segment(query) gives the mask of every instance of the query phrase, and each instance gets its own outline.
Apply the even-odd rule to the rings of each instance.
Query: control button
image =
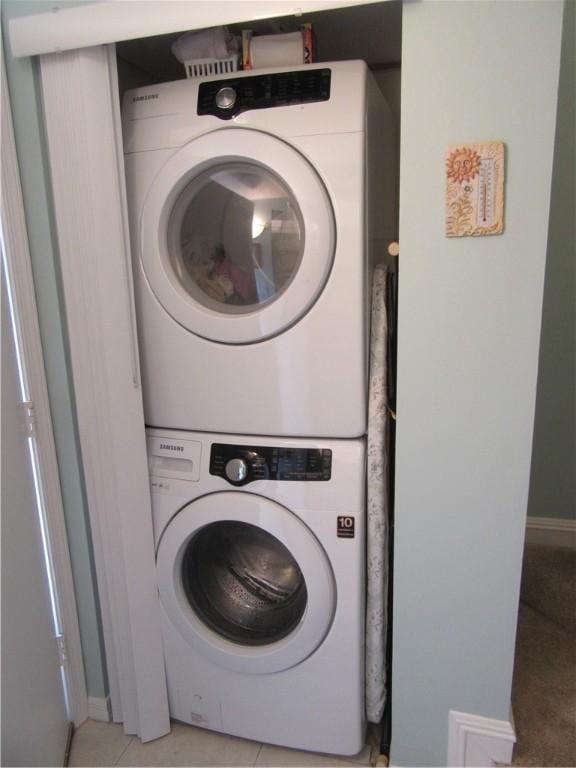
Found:
[[[225,470],[226,477],[233,482],[241,482],[246,479],[248,472],[248,468],[247,464],[243,459],[237,458],[233,458],[226,463]]]
[[[232,109],[236,103],[237,97],[236,91],[231,86],[224,86],[216,93],[215,100],[216,106],[220,109],[226,109],[224,110]]]

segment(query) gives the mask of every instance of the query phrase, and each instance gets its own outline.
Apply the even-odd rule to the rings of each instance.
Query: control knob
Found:
[[[237,94],[234,88],[229,86],[221,87],[216,94],[215,99],[216,106],[220,109],[228,110],[233,108],[237,99]]]
[[[226,463],[225,470],[226,477],[232,482],[241,482],[246,479],[248,472],[248,465],[243,459],[237,458],[233,458]]]

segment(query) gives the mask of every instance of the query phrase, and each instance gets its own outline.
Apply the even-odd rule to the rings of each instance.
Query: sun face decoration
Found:
[[[481,163],[481,159],[477,152],[467,147],[463,147],[452,151],[446,161],[447,175],[448,178],[460,183],[465,182],[470,182],[478,174]]]

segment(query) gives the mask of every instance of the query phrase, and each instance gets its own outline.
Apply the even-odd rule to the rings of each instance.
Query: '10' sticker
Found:
[[[354,538],[355,534],[355,518],[352,516],[338,516],[337,521],[337,536],[344,538]]]

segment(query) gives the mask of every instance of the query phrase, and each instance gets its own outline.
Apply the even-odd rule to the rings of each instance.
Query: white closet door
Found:
[[[7,84],[2,71],[2,211],[2,599],[2,764],[46,765],[47,759],[61,765],[70,720],[78,727],[87,717],[87,699],[76,605],[45,376],[26,227]]]
[[[14,766],[63,766],[69,725],[52,613],[50,588],[45,567],[31,456],[29,452],[19,379],[16,349],[11,331],[5,280],[2,273],[2,550],[2,619],[2,764]]]
[[[100,47],[41,57],[41,72],[56,221],[66,307],[78,419],[101,600],[111,697],[115,719],[122,719],[127,733],[137,733],[144,741],[160,737],[170,730],[155,573],[154,550],[146,450],[125,209],[122,151],[119,127],[119,102],[114,51]]]

